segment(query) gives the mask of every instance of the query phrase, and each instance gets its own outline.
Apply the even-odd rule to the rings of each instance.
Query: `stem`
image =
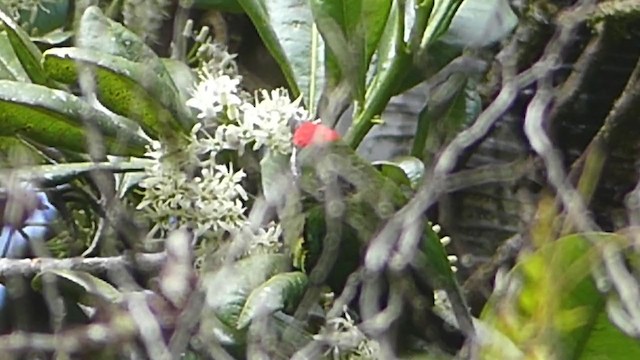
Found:
[[[345,141],[354,149],[356,149],[374,124],[371,120],[382,112],[388,103],[391,97],[395,95],[395,89],[401,84],[407,69],[411,64],[411,56],[405,52],[400,52],[396,58],[394,58],[388,69],[380,75],[381,77],[374,84],[370,90],[370,95],[366,97],[362,112],[357,115],[345,137]]]
[[[372,119],[383,111],[392,96],[396,95],[395,91],[406,74],[406,68],[410,66],[411,56],[404,41],[405,1],[400,0],[395,2],[388,19],[390,27],[386,29],[378,49],[379,55],[378,72],[369,86],[365,95],[364,103],[357,104],[354,120],[345,137],[345,141],[350,145],[352,149],[356,149],[373,125]]]

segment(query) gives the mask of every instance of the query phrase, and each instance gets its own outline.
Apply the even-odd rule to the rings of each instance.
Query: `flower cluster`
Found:
[[[154,159],[154,164],[147,169],[147,176],[140,185],[146,190],[138,208],[145,210],[161,229],[168,230],[176,226],[189,225],[200,235],[208,232],[236,234],[249,228],[245,203],[249,197],[242,185],[246,175],[242,169],[237,170],[220,159],[220,152],[232,150],[241,156],[246,149],[286,155],[293,151],[290,123],[308,120],[308,114],[300,105],[300,99],[292,101],[285,89],[262,91],[254,97],[250,96],[240,88],[241,78],[238,74],[234,59],[224,48],[216,44],[204,43],[198,53],[202,58],[198,81],[186,105],[194,110],[199,121],[179,149],[168,149],[160,142],[154,142],[147,152],[147,157]],[[270,224],[266,228],[251,232],[252,242],[247,253],[277,252],[280,248],[279,237],[282,231],[278,224]]]
[[[334,358],[363,359],[369,359],[374,360],[380,358],[380,346],[378,342],[367,337],[356,325],[354,320],[349,314],[348,310],[345,305],[343,317],[339,317],[327,320],[327,324],[323,329],[320,334],[314,336],[315,339],[327,343],[331,345],[330,351]]]
[[[248,196],[241,183],[245,176],[244,170],[234,171],[231,165],[217,164],[214,160],[217,149],[207,149],[208,142],[200,142],[194,133],[186,147],[179,153],[167,154],[160,142],[154,142],[146,154],[157,161],[147,169],[147,176],[140,184],[145,190],[144,197],[137,208],[144,210],[163,228],[167,230],[175,226],[188,225],[194,227],[198,236],[208,231],[218,232],[220,230],[230,231],[243,225],[245,208],[243,203]],[[207,160],[199,160],[203,156],[207,156]]]
[[[253,240],[250,245],[246,255],[272,253],[276,253],[280,251],[282,244],[279,240],[279,238],[282,233],[282,229],[280,224],[270,223],[266,229],[258,229],[253,235]]]
[[[299,106],[300,100],[291,101],[286,90],[282,89],[277,89],[270,92],[264,90],[257,95],[254,103],[245,100],[239,88],[240,80],[226,75],[217,76],[204,69],[201,74],[201,79],[187,105],[198,111],[198,117],[207,128],[211,127],[215,128],[215,138],[222,142],[226,148],[236,150],[242,153],[246,146],[250,145],[254,151],[264,147],[270,151],[286,155],[292,152],[292,144],[291,123],[304,121],[308,120],[308,113]]]

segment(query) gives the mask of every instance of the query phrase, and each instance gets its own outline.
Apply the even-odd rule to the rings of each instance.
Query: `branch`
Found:
[[[101,273],[118,268],[134,268],[146,273],[157,273],[166,260],[166,255],[163,251],[162,253],[143,253],[132,255],[126,255],[111,257],[99,257],[87,258],[79,257],[62,259],[46,258],[20,259],[10,259],[4,258],[0,259],[0,277],[23,276],[34,275],[45,270],[56,269],[83,271],[91,273]]]
[[[55,351],[63,353],[75,353],[103,347],[107,345],[119,342],[121,343],[133,338],[137,335],[137,329],[129,316],[122,314],[118,314],[112,318],[111,322],[82,326],[76,329],[64,331],[57,334],[15,332],[11,334],[0,336],[0,348],[4,353],[21,352],[36,350],[51,352]]]

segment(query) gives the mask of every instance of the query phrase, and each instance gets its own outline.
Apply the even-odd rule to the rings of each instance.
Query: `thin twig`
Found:
[[[0,348],[4,352],[21,352],[37,350],[50,352],[57,351],[62,351],[68,353],[76,353],[85,351],[96,348],[101,348],[110,344],[118,343],[122,343],[128,339],[133,339],[137,334],[137,330],[130,316],[121,314],[116,314],[110,318],[110,322],[92,324],[61,332],[55,334],[27,333],[16,331],[9,335],[0,336]]]
[[[118,268],[135,268],[141,272],[154,274],[158,272],[166,260],[166,253],[155,253],[147,254],[142,253],[131,256],[126,255],[111,257],[106,257],[84,258],[80,257],[60,259],[48,258],[18,259],[12,259],[4,258],[0,259],[0,277],[23,276],[33,276],[45,270],[60,269],[68,270],[83,271],[91,273],[103,273]]]

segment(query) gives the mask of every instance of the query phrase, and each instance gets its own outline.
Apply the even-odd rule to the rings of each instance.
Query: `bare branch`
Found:
[[[84,271],[91,273],[102,273],[119,268],[134,268],[145,273],[157,273],[166,260],[166,253],[159,253],[128,255],[109,257],[84,258],[80,257],[60,259],[46,258],[20,259],[10,259],[4,258],[0,259],[0,277],[23,276],[28,276],[37,274],[45,270],[52,269],[58,269]]]

